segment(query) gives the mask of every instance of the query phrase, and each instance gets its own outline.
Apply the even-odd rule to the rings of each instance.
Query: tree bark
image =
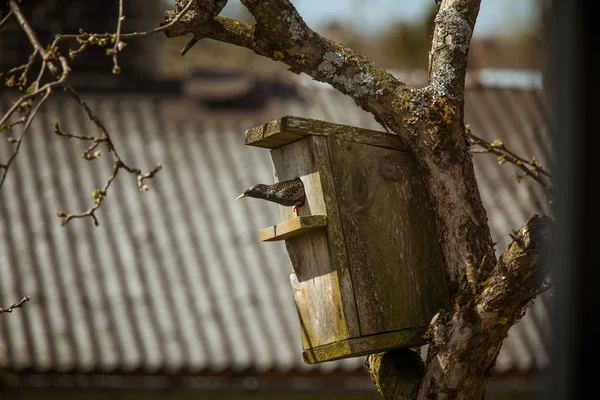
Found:
[[[196,39],[208,38],[247,48],[262,56],[287,64],[292,72],[305,73],[317,80],[331,84],[337,90],[352,97],[359,107],[373,114],[376,120],[399,136],[415,155],[436,214],[439,237],[445,260],[449,290],[453,301],[433,319],[430,328],[430,344],[425,368],[404,351],[369,357],[369,364],[377,386],[386,399],[409,398],[482,398],[486,381],[507,331],[522,315],[542,283],[544,275],[535,273],[541,269],[541,254],[549,236],[550,222],[544,217],[534,217],[522,227],[502,258],[497,262],[485,211],[478,190],[464,124],[464,86],[469,45],[479,9],[480,0],[444,0],[438,9],[430,54],[428,87],[419,89],[411,88],[361,55],[314,32],[307,26],[291,3],[286,0],[240,0],[257,20],[255,26],[215,15],[216,0],[194,0],[198,6],[165,32],[170,37],[193,34]],[[164,24],[172,21],[177,11],[167,11]],[[181,9],[188,1],[178,1],[175,7]]]

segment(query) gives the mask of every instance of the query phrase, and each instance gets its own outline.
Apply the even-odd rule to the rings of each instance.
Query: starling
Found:
[[[252,197],[262,199],[280,204],[284,206],[293,206],[294,213],[298,216],[298,208],[304,204],[306,196],[302,180],[298,177],[292,179],[275,183],[271,185],[259,184],[254,185],[249,188],[242,194],[235,199],[238,200],[244,197]]]

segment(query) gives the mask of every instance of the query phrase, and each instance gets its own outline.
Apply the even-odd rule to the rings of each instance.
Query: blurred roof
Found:
[[[352,99],[326,87],[233,76],[223,81],[232,102],[219,92],[213,102],[207,93],[215,92],[213,77],[206,93],[200,84],[186,96],[160,93],[130,94],[89,94],[85,97],[107,126],[125,162],[149,171],[158,161],[165,165],[156,178],[149,181],[150,192],[138,192],[135,177],[119,174],[98,214],[100,226],[95,228],[89,220],[76,220],[61,228],[55,212],[60,208],[67,212],[81,212],[92,206],[91,191],[101,186],[110,174],[111,162],[105,153],[99,160],[88,162],[79,157],[86,145],[51,135],[50,123],[58,118],[65,131],[86,134],[94,129],[75,101],[58,95],[41,110],[0,194],[0,305],[10,304],[25,293],[33,297],[25,308],[0,319],[0,360],[14,376],[27,373],[213,375],[242,373],[260,375],[323,372],[331,375],[364,372],[363,357],[312,365],[303,364],[296,311],[290,291],[285,248],[282,243],[260,243],[257,231],[279,221],[277,205],[257,200],[234,202],[235,197],[252,183],[272,181],[272,167],[267,150],[244,146],[243,131],[284,115],[294,115],[381,130],[372,116],[358,109]],[[514,150],[548,165],[551,149],[545,125],[545,104],[539,86],[507,85],[505,79],[503,86],[472,85],[466,95],[466,123],[470,123],[474,133],[489,140],[500,138]],[[530,179],[516,183],[512,165],[499,166],[492,155],[475,155],[474,160],[479,185],[499,254],[508,242],[508,234],[535,213],[549,213],[543,191]],[[548,362],[548,304],[541,296],[510,331],[495,365],[496,374],[525,374],[542,369]],[[9,95],[0,93],[0,111],[8,107]],[[6,146],[0,147],[0,160],[6,157]]]

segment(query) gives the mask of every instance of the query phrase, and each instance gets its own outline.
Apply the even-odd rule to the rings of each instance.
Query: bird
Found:
[[[250,197],[262,199],[280,204],[284,206],[293,206],[293,211],[298,217],[298,208],[304,205],[306,197],[303,182],[298,176],[292,179],[278,182],[270,185],[262,184],[256,184],[250,187],[235,199],[238,200],[245,197]]]

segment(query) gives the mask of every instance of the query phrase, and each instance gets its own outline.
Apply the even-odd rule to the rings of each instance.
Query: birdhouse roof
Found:
[[[245,144],[258,147],[262,147],[272,149],[280,147],[312,135],[330,137],[359,143],[407,151],[408,149],[397,135],[379,130],[374,130],[317,120],[292,116],[285,116],[281,118],[248,130],[245,133]]]

